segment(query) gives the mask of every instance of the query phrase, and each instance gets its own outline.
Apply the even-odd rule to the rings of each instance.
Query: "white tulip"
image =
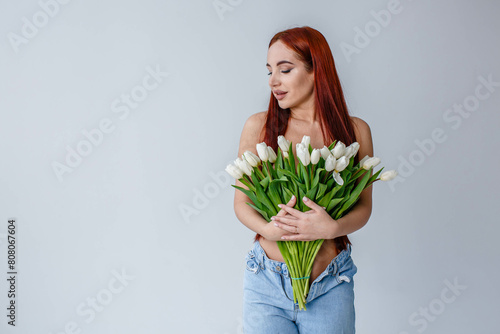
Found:
[[[335,168],[335,171],[340,172],[344,170],[349,164],[349,161],[346,156],[342,156],[341,158],[337,160]]]
[[[302,140],[301,143],[306,147],[304,148],[309,149],[310,141],[310,136],[304,135]]]
[[[311,153],[311,163],[314,165],[318,163],[320,158],[321,158],[321,154],[320,150],[315,148]]]
[[[398,175],[397,171],[393,170],[389,170],[391,171],[387,171],[381,174],[380,179],[380,180],[385,181],[389,181],[393,179]]]
[[[339,141],[338,140],[335,146],[331,151],[335,158],[338,159],[342,156],[344,155],[346,148],[345,144],[343,142]]]
[[[258,166],[261,162],[260,158],[252,152],[250,151],[245,151],[243,155],[246,161],[250,163],[251,166],[254,167]]]
[[[297,145],[296,143],[296,149],[297,155],[299,159],[302,163],[305,166],[309,165],[309,164],[311,161],[311,159],[309,151],[302,143],[298,143]]]
[[[326,161],[328,157],[332,155],[330,151],[327,146],[325,146],[320,150],[321,154],[321,155],[325,161]]]
[[[269,161],[269,162],[274,163],[276,161],[277,157],[277,156],[272,147],[271,146],[267,146]]]
[[[246,175],[251,176],[252,171],[253,171],[252,167],[247,161],[242,159],[238,157],[235,161],[235,165],[243,171]]]
[[[256,145],[257,152],[260,159],[265,162],[266,160],[267,162],[269,158],[269,154],[267,148],[267,144],[264,142],[263,142]]]
[[[353,151],[352,156],[354,156],[358,153],[360,146],[358,142],[354,142],[349,146],[353,147]]]
[[[363,163],[362,167],[367,170],[371,168],[371,167],[375,167],[377,165],[381,162],[380,158],[376,157],[372,157],[368,159]]]
[[[283,152],[288,152],[290,144],[290,141],[286,140],[284,136],[283,135],[279,135],[281,136],[278,136],[278,144],[282,151]]]
[[[238,180],[243,177],[243,172],[240,168],[233,164],[228,164],[225,170],[228,174],[229,174],[234,178]]]
[[[285,158],[289,158],[287,157],[289,156],[287,151],[283,151],[282,154],[283,152],[283,157]]]
[[[359,166],[363,166],[364,162],[370,158],[368,155],[364,155],[366,156],[364,158],[360,160],[359,164],[361,165]]]
[[[354,151],[354,147],[350,146],[349,145],[346,149],[344,154],[348,160],[353,156]]]
[[[334,170],[336,164],[336,160],[334,156],[331,153],[327,158],[325,162],[325,169],[329,172],[333,170]]]
[[[333,171],[333,174],[332,174],[335,181],[337,183],[342,186],[344,182],[340,175],[337,171]]]

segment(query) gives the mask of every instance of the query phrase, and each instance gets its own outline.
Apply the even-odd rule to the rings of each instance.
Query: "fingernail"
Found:
[[[286,239],[283,235],[281,238],[282,239]]]
[[[292,200],[296,198],[295,197],[293,194],[291,198]]]
[[[274,223],[274,226],[278,226],[278,224],[276,223]]]
[[[278,207],[282,208],[282,204],[278,204]]]
[[[308,198],[304,196],[303,199],[304,202],[308,201]]]
[[[275,219],[274,215],[272,218],[271,216],[271,220],[275,220]]]

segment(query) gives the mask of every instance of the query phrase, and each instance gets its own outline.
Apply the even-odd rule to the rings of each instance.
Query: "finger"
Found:
[[[296,198],[293,194],[291,198],[288,202],[287,205],[288,206],[292,207],[294,206],[296,201]],[[284,216],[288,214],[286,210],[281,209],[278,213],[277,216]]]
[[[287,205],[289,205],[294,206],[296,201],[296,198],[293,194],[291,198],[288,202]]]
[[[276,226],[288,232],[290,232],[294,233],[296,230],[296,228],[292,226],[284,224],[277,222],[275,222],[275,226]]]
[[[283,240],[292,241],[294,240],[299,241],[309,241],[313,239],[311,239],[306,237],[305,235],[301,234],[294,234],[292,235],[284,235],[280,238]]]
[[[283,210],[289,213],[294,216],[299,218],[304,217],[304,213],[300,211],[290,207],[286,205],[281,204],[277,205]]]
[[[272,217],[271,219],[276,223],[282,223],[293,227],[294,229],[297,225],[298,227],[298,219],[292,216],[285,217],[281,216],[282,217]]]
[[[286,216],[288,214],[286,210],[282,209],[281,209],[276,216],[281,217]]]
[[[324,210],[325,208],[319,205],[312,200],[306,197],[304,197],[303,200],[304,204],[312,209],[316,211]]]

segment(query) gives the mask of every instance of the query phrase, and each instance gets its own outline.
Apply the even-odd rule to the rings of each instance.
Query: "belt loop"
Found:
[[[265,269],[264,260],[265,262],[264,251],[261,251],[260,258],[260,263],[261,269],[265,270],[263,269]]]

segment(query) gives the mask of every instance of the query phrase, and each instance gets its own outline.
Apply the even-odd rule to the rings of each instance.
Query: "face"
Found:
[[[266,66],[269,71],[269,84],[274,96],[278,99],[279,106],[283,109],[306,108],[313,109],[314,105],[314,72],[308,73],[303,62],[296,57],[295,53],[278,40],[269,48],[267,58],[267,64]]]

